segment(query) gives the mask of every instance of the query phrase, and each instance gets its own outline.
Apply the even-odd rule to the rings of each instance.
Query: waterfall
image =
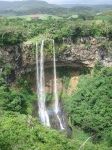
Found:
[[[36,71],[37,71],[36,75],[37,91],[38,99],[39,115],[41,122],[45,125],[50,127],[50,123],[49,118],[47,111],[45,102],[46,98],[45,91],[45,82],[44,67],[44,54],[43,50],[44,46],[44,40],[42,40],[40,52],[40,56],[39,58],[38,46],[36,42]]]
[[[59,115],[60,110],[59,105],[58,93],[57,88],[57,82],[56,69],[56,59],[55,52],[55,48],[54,39],[53,42],[53,61],[54,75],[54,88],[53,86],[54,90],[54,97],[55,101],[54,108],[54,112],[55,112],[60,125],[60,129],[63,130],[64,129],[61,119]]]
[[[38,51],[38,45],[36,42],[36,81],[37,89],[38,101],[39,115],[41,122],[45,125],[49,127],[51,126],[50,123],[49,117],[46,106],[46,100],[45,83],[45,76],[44,69],[45,71],[44,64],[44,40],[42,40],[40,51]],[[60,116],[61,112],[60,110],[58,94],[57,85],[56,67],[56,61],[55,52],[55,48],[54,39],[53,42],[53,68],[54,82],[53,86],[54,102],[54,112],[57,118],[58,123],[59,121],[60,129],[62,130],[64,129],[63,124],[61,119],[63,119]]]

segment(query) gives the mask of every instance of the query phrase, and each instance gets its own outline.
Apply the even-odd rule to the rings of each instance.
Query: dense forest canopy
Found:
[[[0,27],[1,25],[0,32],[0,45],[14,44],[21,43],[25,41],[27,41],[35,37],[38,37],[42,35],[43,34],[45,34],[46,37],[55,39],[58,43],[58,41],[62,41],[64,37],[66,38],[68,37],[70,37],[74,40],[73,41],[78,38],[85,37],[90,37],[88,36],[97,37],[105,37],[110,39],[111,41],[112,29],[111,18],[108,18],[108,16],[106,13],[105,18],[105,19],[100,20],[97,17],[92,20],[92,18],[90,18],[86,15],[81,15],[77,18],[67,17],[69,18],[54,18],[51,16],[46,20],[40,19],[26,20],[22,18],[0,18]],[[107,15],[107,19],[106,17]]]

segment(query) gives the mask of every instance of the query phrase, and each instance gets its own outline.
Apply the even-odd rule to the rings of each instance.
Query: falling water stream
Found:
[[[56,114],[58,121],[59,119],[60,129],[63,130],[64,129],[61,119],[59,115],[60,109],[59,105],[59,101],[57,87],[57,82],[56,69],[56,59],[55,52],[55,48],[54,39],[53,41],[53,61],[54,75],[54,98],[55,100],[54,111]]]
[[[44,45],[44,40],[42,40],[40,52],[40,57],[39,59],[38,47],[36,42],[36,64],[37,76],[36,74],[37,80],[37,88],[38,102],[39,112],[39,116],[41,120],[41,122],[45,125],[50,127],[50,123],[49,118],[46,107],[45,100],[46,99],[45,92],[45,82],[44,67],[44,55],[43,51]]]
[[[36,77],[37,91],[38,99],[39,115],[40,119],[43,124],[49,127],[51,126],[50,123],[49,115],[48,114],[46,104],[46,100],[45,83],[45,78],[44,69],[45,71],[44,64],[44,40],[42,40],[40,51],[38,51],[38,45],[36,42]],[[60,129],[62,130],[64,129],[63,124],[61,120],[60,113],[61,115],[60,110],[58,94],[57,85],[56,67],[56,62],[55,51],[55,47],[54,40],[52,40],[53,42],[53,68],[54,82],[53,86],[54,102],[54,109],[53,109],[56,116],[57,120],[59,123]]]

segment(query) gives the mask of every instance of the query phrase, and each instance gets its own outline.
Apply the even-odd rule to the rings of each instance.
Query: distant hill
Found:
[[[3,10],[14,10],[12,11],[21,10],[26,10],[38,8],[46,7],[47,8],[51,8],[56,7],[56,5],[50,4],[46,3],[48,2],[37,0],[25,0],[21,1],[0,1],[0,11]]]
[[[80,5],[74,4],[62,4],[64,5],[60,5],[60,6],[69,10],[70,10],[70,12],[74,13],[75,12],[77,14],[84,14],[93,15],[93,16],[97,14],[98,13],[100,13],[107,12],[112,10],[112,5],[88,5],[84,4]]]
[[[21,1],[0,1],[0,15],[21,15],[38,14],[36,13],[45,14],[62,15],[68,14],[68,13],[73,15],[76,14],[91,14],[93,15],[98,13],[99,12],[103,12],[108,10],[112,10],[112,5],[82,5],[68,4],[60,5],[50,4],[44,1],[38,0],[25,0]]]
[[[81,5],[77,4],[60,4],[62,5],[58,5],[64,8],[80,8],[81,7],[86,9],[87,8],[93,9],[96,10],[107,10],[110,9],[108,10],[112,9],[112,5],[111,4],[109,5],[94,5],[80,4]]]
[[[37,13],[35,12],[39,13],[38,12],[42,13],[46,12],[45,13],[52,9],[58,8],[61,7],[53,4],[50,4],[44,1],[36,0],[24,0],[22,1],[0,1],[0,14],[9,14],[13,13],[18,15],[21,14]]]

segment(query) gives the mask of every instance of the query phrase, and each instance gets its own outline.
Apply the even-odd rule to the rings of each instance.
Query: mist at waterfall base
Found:
[[[53,84],[53,94],[54,100],[53,109],[52,107],[53,112],[51,113],[50,114],[48,109],[47,108],[46,103],[46,99],[45,82],[45,73],[44,56],[44,45],[45,41],[43,40],[42,40],[40,48],[38,48],[38,44],[36,42],[36,82],[37,88],[38,104],[38,112],[41,123],[46,126],[51,127],[52,118],[56,118],[55,122],[57,120],[59,125],[59,129],[62,130],[64,130],[63,117],[61,113],[61,109],[59,100],[58,96],[57,83],[56,66],[56,62],[55,49],[55,45],[54,40],[51,40],[53,47],[53,77],[54,75]]]

